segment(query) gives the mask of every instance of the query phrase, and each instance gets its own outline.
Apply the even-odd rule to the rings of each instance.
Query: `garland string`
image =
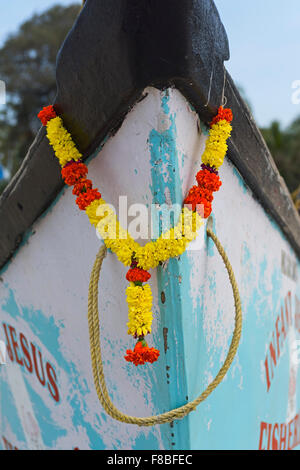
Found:
[[[82,162],[83,157],[77,148],[70,134],[64,126],[62,118],[58,116],[54,106],[50,105],[42,109],[38,115],[47,132],[47,137],[62,168],[61,173],[66,184],[73,187],[73,193],[76,197],[76,203],[80,210],[85,211],[91,224],[96,227],[107,248],[115,253],[120,262],[129,267],[126,278],[129,282],[126,292],[128,307],[128,334],[134,337],[137,342],[133,350],[128,349],[125,356],[125,360],[136,365],[156,362],[160,353],[157,349],[148,346],[145,337],[151,333],[152,319],[152,296],[151,287],[147,282],[152,277],[148,271],[171,258],[176,258],[184,253],[189,243],[196,238],[204,219],[210,216],[212,209],[213,193],[219,190],[222,183],[217,170],[222,164],[227,151],[227,140],[230,136],[231,130],[232,113],[230,109],[225,109],[221,106],[210,124],[209,134],[202,157],[202,163],[201,168],[196,175],[197,184],[191,187],[186,197],[177,224],[172,228],[161,234],[157,240],[149,242],[144,246],[140,246],[120,224],[116,215],[112,208],[106,203],[98,189],[93,187],[92,181],[87,178],[89,168]]]

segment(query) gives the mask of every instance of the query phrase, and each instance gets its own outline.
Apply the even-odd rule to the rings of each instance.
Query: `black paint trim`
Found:
[[[87,156],[94,150],[109,132],[118,128],[131,107],[138,101],[144,88],[150,85],[160,88],[175,85],[195,108],[203,122],[208,122],[215,113],[221,102],[224,83],[224,61],[229,59],[229,49],[226,33],[212,0],[100,0],[88,0],[59,52],[57,66],[57,106],[80,149]],[[226,73],[225,94],[234,113],[234,128],[228,155],[266,211],[272,214],[300,258],[300,220],[285,185],[261,136],[249,112],[230,77]],[[0,268],[7,262],[18,246],[24,234],[51,203],[63,186],[59,166],[48,144],[44,129],[41,129],[24,160],[21,168],[0,198]]]

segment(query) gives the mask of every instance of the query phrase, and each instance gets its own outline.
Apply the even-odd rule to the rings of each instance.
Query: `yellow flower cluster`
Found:
[[[48,121],[47,126],[47,136],[50,143],[54,150],[55,154],[59,161],[62,168],[68,161],[73,160],[77,161],[82,158],[82,156],[76,147],[69,132],[64,128],[62,120],[60,117],[56,117]]]
[[[106,246],[113,251],[121,262],[130,267],[133,255],[137,261],[139,267],[145,270],[156,267],[159,263],[167,260],[172,257],[180,256],[186,250],[187,244],[196,238],[199,229],[203,223],[203,221],[197,212],[193,212],[187,208],[182,209],[177,225],[164,233],[154,242],[149,242],[144,246],[140,246],[131,236],[128,231],[124,230],[121,226],[113,209],[102,199],[91,203],[86,210],[86,212],[92,225],[96,226],[98,232],[104,240]]]
[[[208,138],[206,142],[206,146],[204,152],[202,156],[202,162],[206,165],[213,166],[218,169],[222,164],[228,148],[226,141],[230,136],[232,128],[230,123],[226,119],[216,122],[218,123],[213,124],[210,130]]]
[[[150,286],[146,284],[142,286],[136,286],[132,281],[126,290],[127,300],[129,308],[129,320],[127,324],[128,328],[128,334],[135,336],[142,336],[146,335],[151,332],[152,318],[152,294]]]
[[[102,238],[107,248],[111,250],[124,265],[138,267],[146,271],[157,266],[170,258],[177,257],[184,253],[189,243],[196,238],[203,221],[197,211],[192,211],[186,207],[182,208],[177,225],[163,233],[156,241],[148,243],[144,246],[140,246],[120,224],[112,207],[103,200],[91,197],[78,204],[80,208],[85,209],[90,221]],[[129,313],[128,334],[142,338],[151,332],[152,318],[152,294],[150,285],[137,281],[129,283],[126,292]],[[62,118],[55,117],[55,109],[50,106],[42,111],[39,116],[43,123],[47,128],[47,137],[62,167],[72,160],[77,161],[83,157],[76,147],[69,132],[64,128]],[[225,110],[221,107],[211,127],[202,158],[203,163],[217,169],[222,165],[227,149],[227,140],[231,133],[231,124],[227,121],[232,119],[231,110]],[[137,352],[127,351],[128,355],[124,358],[135,363],[153,362],[159,356],[159,351],[150,348],[147,353],[149,357],[140,361],[131,357],[129,353],[133,356]],[[85,168],[79,168],[79,173],[85,173]],[[76,172],[71,180],[77,181]],[[87,207],[85,206],[91,199],[95,199]],[[99,198],[101,195],[96,191]],[[137,262],[132,264],[133,259]]]
[[[102,199],[93,201],[87,208],[86,212],[92,225],[94,225],[104,241],[105,245],[115,253],[118,258],[126,267],[131,265],[133,253],[138,249],[139,244],[134,241],[129,232],[123,229],[120,224],[115,213],[109,204],[108,204]]]
[[[177,224],[175,227],[165,232],[159,237],[157,241],[148,243],[143,247],[139,247],[135,255],[139,267],[145,270],[156,267],[161,262],[163,262],[173,257],[177,257],[184,253],[188,244],[197,237],[197,233],[203,222],[199,214],[191,211],[187,208],[183,208]]]
[[[131,265],[133,256],[138,262],[138,266],[146,270],[157,267],[160,262],[163,262],[172,257],[180,256],[185,250],[189,242],[196,238],[198,229],[202,225],[203,221],[197,212],[193,212],[186,208],[182,210],[177,226],[165,232],[154,242],[150,242],[142,247],[132,238],[128,231],[124,230],[121,226],[113,209],[102,199],[95,200],[86,208],[86,212],[92,225],[94,225],[106,244],[107,248],[111,249],[122,263],[127,266]],[[50,143],[62,167],[70,160],[78,161],[82,156],[76,147],[69,132],[64,128],[62,118],[56,117],[47,122],[47,135]],[[225,135],[228,129],[218,123],[212,127],[212,134],[216,131],[215,127],[218,127],[218,135]]]

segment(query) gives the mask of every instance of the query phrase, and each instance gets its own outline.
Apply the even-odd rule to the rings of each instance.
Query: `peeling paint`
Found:
[[[164,351],[166,355],[168,348],[168,328],[164,327],[163,330],[164,346]],[[168,370],[170,369],[169,367]]]
[[[214,198],[213,229],[224,246],[232,264],[241,294],[243,311],[243,333],[237,356],[223,382],[189,417],[166,425],[144,428],[119,423],[106,415],[99,404],[93,383],[88,343],[86,312],[89,273],[99,246],[94,230],[77,210],[71,188],[66,188],[45,215],[34,226],[17,253],[1,273],[0,294],[0,339],[5,339],[2,322],[15,328],[21,356],[20,332],[42,353],[42,357],[55,368],[61,400],[56,404],[46,386],[42,386],[35,375],[15,361],[0,368],[0,387],[1,393],[0,424],[1,432],[13,445],[20,448],[83,449],[258,449],[260,422],[286,422],[299,411],[299,374],[291,359],[293,341],[299,339],[299,333],[294,326],[290,329],[278,359],[270,390],[266,390],[265,360],[274,331],[276,321],[288,291],[292,292],[292,311],[296,309],[295,294],[300,299],[299,274],[297,283],[281,272],[281,249],[297,264],[298,274],[300,265],[292,249],[276,224],[263,210],[230,162],[226,161],[219,173],[224,184]],[[219,371],[228,351],[234,325],[234,306],[231,288],[223,263],[212,241],[205,236],[204,248],[188,251],[178,259],[171,259],[150,274],[154,300],[153,334],[149,338],[149,343],[164,352],[157,363],[143,368],[133,368],[121,358],[133,343],[126,330],[127,308],[125,298],[126,270],[110,252],[105,261],[100,284],[100,317],[104,364],[108,388],[113,400],[122,411],[132,415],[146,416],[159,413],[183,404],[199,395]],[[115,136],[111,137],[89,160],[89,173],[105,197],[118,208],[118,195],[128,195],[128,202],[181,203],[186,191],[194,182],[195,171],[199,169],[208,129],[202,122],[198,133],[198,118],[180,93],[173,89],[161,91],[149,87],[146,97],[129,114]],[[18,388],[13,384],[21,384],[23,400],[18,401]],[[21,415],[20,403],[29,410],[29,415]]]

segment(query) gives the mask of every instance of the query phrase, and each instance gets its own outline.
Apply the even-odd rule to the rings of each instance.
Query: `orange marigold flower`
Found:
[[[204,188],[201,188],[197,186],[193,186],[190,190],[187,196],[184,201],[184,204],[191,206],[192,210],[195,211],[197,210],[201,217],[207,218],[210,214],[212,210],[211,204],[212,198],[213,200],[212,192]]]
[[[211,190],[201,187],[194,185],[189,191],[186,199],[189,198],[194,199],[198,199],[203,198],[207,200],[208,202],[212,202],[213,198],[213,194]],[[186,203],[186,200],[184,202]]]
[[[213,118],[211,122],[210,127],[221,120],[226,120],[229,122],[231,122],[233,118],[233,116],[232,112],[230,108],[226,108],[224,109],[221,105],[218,110],[218,114]]]
[[[76,199],[76,203],[81,210],[85,210],[93,201],[101,198],[101,194],[99,193],[98,189],[89,189],[85,192],[80,194]]]
[[[139,340],[135,346],[134,350],[128,350],[126,351],[127,355],[125,356],[124,357],[127,362],[132,362],[136,366],[145,364],[147,362],[151,363],[156,362],[160,354],[159,350],[158,350],[154,348],[149,348],[145,340]]]
[[[83,178],[78,182],[76,183],[74,187],[72,192],[73,194],[78,196],[82,193],[86,192],[87,190],[92,189],[92,181],[88,179]]]
[[[208,218],[210,215],[212,211],[212,206],[210,202],[206,201],[207,200],[203,198],[202,200],[201,198],[196,208],[196,209],[199,214],[202,218]]]
[[[219,175],[216,174],[205,169],[201,169],[197,174],[196,177],[199,187],[204,188],[208,190],[213,192],[218,191],[222,183],[220,179]]]
[[[147,345],[147,350],[145,351],[146,348],[144,348],[144,354],[145,362],[147,362],[152,363],[157,361],[160,354],[160,352],[159,350],[152,347],[153,348],[149,348]]]
[[[48,105],[50,106],[45,107],[39,112],[38,117],[44,126],[46,126],[48,121],[56,117],[57,115],[52,105]]]
[[[71,162],[64,166],[61,171],[62,176],[65,181],[67,185],[71,186],[77,183],[83,178],[85,178],[88,172],[88,168],[87,167],[84,163],[78,161],[76,162]]]
[[[142,269],[136,267],[136,268],[130,268],[126,275],[126,279],[130,282],[147,282],[151,277],[150,273]]]

